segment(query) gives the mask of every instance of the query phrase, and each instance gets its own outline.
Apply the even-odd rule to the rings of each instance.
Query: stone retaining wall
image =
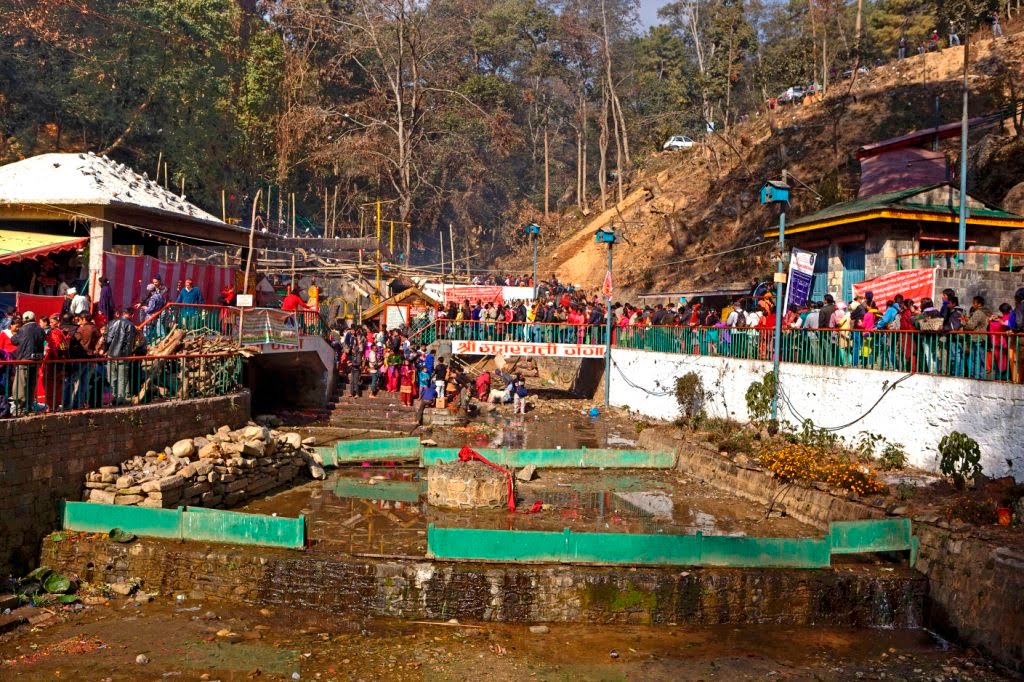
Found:
[[[222,424],[241,425],[249,418],[250,395],[247,391],[235,395],[112,409],[101,409],[66,414],[44,415],[0,421],[0,481],[5,485],[0,500],[0,575],[24,572],[38,563],[40,538],[58,526],[60,501],[80,499],[84,474],[91,469],[116,464],[133,454],[141,454],[194,433],[215,429]]]
[[[208,597],[262,607],[301,606],[339,617],[351,614],[434,620],[461,619],[513,622],[732,624],[773,624],[783,626],[916,627],[921,622],[925,580],[914,571],[838,570],[697,569],[508,564],[485,564],[333,557],[297,552],[140,539],[128,545],[72,534],[61,541],[45,540],[42,563],[92,583],[115,583],[139,577],[145,590],[166,593],[199,591]]]
[[[913,528],[921,543],[916,569],[928,578],[928,598],[926,604],[926,623],[951,638],[964,642],[1019,672],[1024,672],[1024,560],[1024,551],[1002,545],[995,531],[992,538],[985,537],[987,529],[915,518]],[[812,487],[784,486],[762,469],[750,464],[738,464],[706,448],[706,444],[687,441],[683,430],[657,426],[642,432],[638,440],[640,447],[678,451],[678,468],[715,487],[764,504],[773,503],[794,518],[824,530],[831,521],[868,519],[887,517],[887,509],[869,500],[851,500],[846,493],[838,494]]]

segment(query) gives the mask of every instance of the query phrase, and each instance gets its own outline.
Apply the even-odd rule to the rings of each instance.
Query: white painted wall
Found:
[[[914,466],[937,471],[939,440],[953,430],[963,432],[979,442],[984,473],[989,476],[1014,475],[1018,481],[1024,481],[1024,385],[913,375],[892,389],[865,418],[837,432],[850,442],[862,432],[879,433],[890,441],[902,444]],[[674,381],[689,371],[698,373],[709,396],[706,410],[710,415],[749,421],[744,394],[751,383],[758,381],[772,369],[771,362],[612,349],[611,403],[657,419],[674,419],[680,414],[674,393]],[[867,412],[891,383],[905,375],[894,372],[837,368],[783,363],[779,379],[799,415],[780,403],[780,418],[797,425],[807,417],[819,427],[833,427],[851,422]]]

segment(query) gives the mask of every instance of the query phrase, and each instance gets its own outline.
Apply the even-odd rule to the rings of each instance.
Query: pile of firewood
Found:
[[[137,400],[142,403],[148,396],[185,398],[201,397],[222,394],[224,386],[231,386],[238,382],[237,357],[247,358],[259,354],[258,350],[242,346],[235,340],[224,337],[209,337],[200,332],[187,331],[174,325],[167,335],[151,344],[147,355],[153,359],[145,369],[146,378],[142,383],[137,394]],[[164,359],[172,356],[196,356],[176,359]],[[203,357],[216,354],[220,357]]]
[[[155,356],[189,355],[231,353],[235,353],[247,358],[259,353],[258,349],[242,346],[234,339],[221,336],[206,336],[200,331],[188,331],[174,325],[166,336],[150,345],[148,355]]]

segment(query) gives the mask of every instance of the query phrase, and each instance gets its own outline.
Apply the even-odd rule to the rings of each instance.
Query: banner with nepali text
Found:
[[[894,272],[852,285],[854,296],[862,295],[869,291],[873,292],[873,297],[875,301],[882,304],[900,294],[906,299],[911,299],[915,301],[933,297],[935,282],[935,268],[919,268]]]

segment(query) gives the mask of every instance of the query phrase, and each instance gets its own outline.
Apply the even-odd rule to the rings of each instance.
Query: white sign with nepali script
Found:
[[[536,356],[545,357],[599,358],[605,357],[605,346],[593,344],[574,344],[488,341],[457,341],[452,341],[452,353],[470,355]]]

